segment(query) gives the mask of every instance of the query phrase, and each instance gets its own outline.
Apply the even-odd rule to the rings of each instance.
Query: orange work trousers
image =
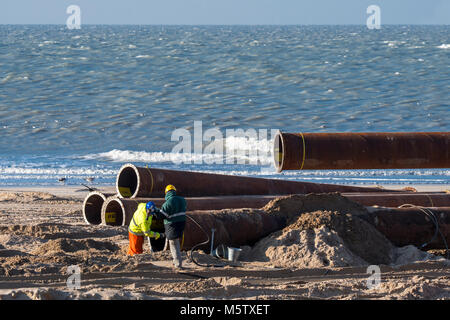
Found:
[[[132,256],[136,254],[142,254],[143,252],[143,248],[144,236],[138,236],[129,232],[129,248],[127,254],[131,256]]]

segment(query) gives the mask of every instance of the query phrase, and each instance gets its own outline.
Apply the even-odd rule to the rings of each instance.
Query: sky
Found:
[[[67,7],[71,5],[78,5],[81,10],[81,24],[135,24],[158,25],[281,25],[296,24],[300,25],[323,24],[327,25],[346,24],[365,24],[369,15],[365,12],[369,5],[379,5],[381,12],[381,24],[450,24],[450,0],[0,0],[0,24],[65,24],[69,16],[66,12]]]

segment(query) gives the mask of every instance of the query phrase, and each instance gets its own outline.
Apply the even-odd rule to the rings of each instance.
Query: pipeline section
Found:
[[[97,225],[101,224],[102,220],[101,210],[104,203],[108,198],[114,197],[117,195],[108,193],[105,194],[100,192],[95,191],[89,193],[86,197],[83,202],[82,209],[82,214],[84,221],[88,224],[93,225]]]
[[[436,193],[425,193],[414,192],[410,193],[344,193],[341,195],[352,201],[365,206],[370,206],[391,207],[393,208],[401,206],[405,204],[412,204],[417,206],[430,207],[450,207],[450,194],[434,192]]]
[[[138,167],[132,164],[125,164],[120,169],[116,179],[116,187],[119,197],[128,198],[141,198],[164,197],[164,190],[167,185],[172,184],[177,188],[177,193],[185,197],[223,196],[238,195],[275,195],[298,194],[317,193],[340,192],[396,192],[377,188],[346,186],[339,185],[292,181],[225,175],[161,169]]]
[[[351,200],[365,206],[396,207],[406,204],[411,204],[426,207],[450,207],[450,194],[442,193],[417,193],[344,193],[341,195]],[[189,211],[202,210],[215,210],[228,209],[251,208],[255,209],[264,207],[265,205],[280,196],[272,195],[259,195],[254,196],[224,196],[208,197],[186,198]],[[84,202],[82,211],[84,220],[89,224],[96,225],[106,222],[106,217],[102,218],[102,207],[107,198],[118,198],[113,194],[104,195],[98,192],[89,193]],[[137,203],[152,201],[159,207],[165,202],[164,198],[140,198],[128,199],[122,198],[121,203],[128,203],[129,211],[137,208]],[[113,214],[109,214],[107,220],[113,220],[117,218]],[[121,216],[122,221],[128,221],[132,218]]]
[[[436,228],[432,220],[424,211],[417,207],[411,208],[368,208],[369,212],[369,216],[373,222],[376,229],[386,236],[394,245],[399,246],[413,245],[419,247],[428,242],[426,249],[446,249],[443,241],[439,233],[436,236],[432,242],[429,242],[433,237],[436,231]],[[433,213],[437,220],[440,231],[446,240],[448,246],[450,243],[450,207],[436,207],[434,208],[423,208]]]
[[[210,210],[204,211],[190,211],[186,214],[189,216],[186,221],[185,234],[183,244],[183,249],[187,250],[198,244],[207,240],[212,228],[216,229],[215,238],[214,240],[216,244],[227,244],[237,246],[252,244],[271,233],[283,228],[285,224],[285,219],[267,213],[261,210],[255,209],[230,210],[224,209],[225,210],[215,211]],[[102,219],[106,225],[124,226],[128,225],[134,212],[137,208],[138,202],[130,199],[116,199],[109,199],[105,204],[102,211]],[[160,230],[163,225],[161,220],[153,219],[151,228],[156,231]],[[206,244],[204,249],[209,248],[210,244]]]
[[[158,208],[164,203],[165,199],[161,198],[140,198],[128,199],[115,197],[107,200],[101,208],[100,215],[101,224],[106,225],[129,225],[133,215],[137,208],[139,203],[145,203],[152,200]],[[188,209],[191,213],[193,211],[206,210],[239,209],[245,208],[256,209],[262,207],[275,197],[270,196],[262,197],[251,197],[253,196],[241,197],[230,196],[228,197],[214,197],[192,198],[186,198]]]
[[[206,240],[205,232],[210,233],[212,228],[216,229],[215,236],[216,243],[231,246],[251,245],[255,242],[273,232],[286,227],[286,219],[276,214],[269,214],[260,209],[245,209],[225,210],[190,211],[186,214],[194,219],[201,227],[188,218],[186,224],[184,244],[183,249],[189,249],[193,246]],[[368,212],[367,219],[372,222],[374,226],[392,242],[396,245],[400,246],[412,244],[418,246],[430,240],[435,232],[435,226],[419,208],[379,208],[367,207]],[[102,210],[102,219],[106,225],[124,226],[128,225],[139,202],[130,199],[110,198],[105,203]],[[440,208],[428,208],[436,213],[440,229],[448,243],[450,243],[450,207],[442,207]],[[444,244],[440,238],[436,238],[427,248],[444,249]],[[155,220],[152,229],[160,230],[163,226],[161,221]],[[206,250],[208,245],[204,245]]]
[[[392,133],[388,132],[380,133],[288,133],[278,132],[274,140],[274,163],[278,172],[285,170],[304,170],[309,169],[313,170],[370,169],[407,169],[430,168],[450,168],[450,132],[400,132]]]

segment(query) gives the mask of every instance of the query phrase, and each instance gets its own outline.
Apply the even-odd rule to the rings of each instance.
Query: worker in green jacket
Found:
[[[173,260],[173,263],[176,268],[182,268],[182,261],[180,239],[183,237],[186,220],[186,201],[182,196],[177,196],[176,189],[173,185],[168,185],[165,190],[165,201],[160,209],[155,209],[154,215],[159,219],[164,219],[165,235],[168,241]]]

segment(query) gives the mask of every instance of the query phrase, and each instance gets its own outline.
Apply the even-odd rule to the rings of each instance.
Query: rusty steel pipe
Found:
[[[259,240],[273,232],[280,230],[286,226],[286,220],[278,215],[270,215],[261,210],[244,209],[239,211],[222,210],[218,211],[197,211],[188,213],[206,232],[210,232],[211,228],[216,228],[214,246],[221,244],[231,246],[252,245]],[[375,228],[383,234],[396,246],[414,245],[419,246],[431,240],[435,231],[435,226],[419,208],[381,208],[379,209],[370,209],[368,215],[374,222]],[[188,249],[197,244],[206,241],[205,235],[195,223],[187,221],[185,232],[185,244],[184,249]],[[427,208],[434,212],[438,220],[440,230],[448,243],[450,243],[450,207],[443,208]],[[443,239],[439,236],[427,245],[424,249],[445,249]],[[206,245],[202,248],[206,250],[210,246]]]
[[[211,229],[215,228],[213,248],[221,244],[228,246],[237,247],[245,245],[252,245],[264,237],[285,227],[286,223],[285,219],[278,216],[269,214],[261,210],[256,209],[245,209],[238,211],[225,210],[215,211],[194,211],[188,212],[188,216],[186,222],[183,249],[188,250],[200,243],[205,242],[208,236],[211,242]],[[211,247],[211,243],[198,247],[207,251]]]
[[[190,198],[186,198],[187,204],[188,211],[209,210],[234,209],[250,208],[253,209],[261,208],[276,197],[274,196],[225,196],[221,197],[212,197]],[[107,200],[115,200],[110,203],[110,201],[106,201],[104,206],[101,209],[101,223],[105,225],[128,225],[139,203],[145,203],[152,200],[158,208],[165,202],[165,198],[135,198],[131,199],[123,198],[111,198]],[[107,222],[106,213],[110,213],[111,220],[117,220],[115,221]]]
[[[103,203],[105,202],[107,198],[114,197],[115,194],[106,193],[106,194],[99,192],[95,191],[89,193],[86,197],[83,202],[82,208],[82,212],[83,218],[87,224],[96,225],[101,224],[102,218],[102,211],[101,211]]]
[[[420,246],[431,240],[435,232],[435,226],[431,220],[418,208],[368,208],[370,217],[376,229],[386,236],[394,245],[399,246],[411,245]],[[440,230],[448,245],[450,245],[450,207],[442,207],[438,208],[425,208],[431,210],[437,218]],[[436,238],[425,247],[425,249],[445,249],[444,243],[439,233]]]
[[[416,192],[412,193],[396,193],[392,194],[388,193],[342,193],[341,195],[355,202],[365,206],[397,207],[406,204],[411,204],[426,207],[450,207],[450,194],[442,193],[423,193]]]
[[[101,225],[122,226],[128,226],[131,220],[134,213],[138,207],[139,201],[122,201],[125,199],[115,198],[111,198],[104,202],[101,211]]]
[[[194,219],[210,236],[211,228],[216,229],[215,236],[215,245],[222,244],[231,246],[250,245],[272,232],[282,229],[286,226],[286,218],[276,214],[269,214],[260,209],[247,209],[236,210],[225,209],[221,210],[190,211],[186,214]],[[380,208],[366,207],[368,211],[366,217],[372,224],[394,244],[398,246],[411,245],[419,246],[431,239],[435,231],[435,227],[431,220],[418,208]],[[111,212],[116,214],[116,220],[112,223],[104,222],[109,225],[127,226],[139,202],[132,199],[109,198],[105,203],[102,209],[102,220],[104,220],[103,212]],[[188,249],[197,244],[206,240],[205,234],[191,219],[187,218],[184,249]],[[438,219],[440,229],[449,244],[450,242],[450,207],[431,208]],[[429,249],[441,249],[445,248],[442,238],[438,237],[425,248]],[[164,228],[161,220],[153,220],[152,230],[161,232]],[[208,249],[209,245],[205,245],[204,249]]]
[[[436,206],[441,207],[450,207],[450,194],[440,193],[401,193],[397,194],[381,193],[343,193],[342,195],[350,200],[365,206],[397,207],[406,204],[410,204],[427,207],[432,207]],[[279,196],[264,195],[260,196],[220,196],[210,197],[186,198],[188,211],[207,210],[235,209],[246,208],[257,209],[263,207],[272,200],[276,199]],[[114,200],[118,203],[117,209],[121,215],[120,220],[127,226],[132,215],[137,208],[138,203],[153,201],[159,208],[164,202],[165,198],[134,198],[132,199],[123,198]],[[100,208],[98,215],[101,223],[106,225],[106,212],[116,212],[109,210],[107,206]]]
[[[286,133],[278,132],[274,140],[274,160],[277,171],[309,169],[315,170],[328,169],[396,169],[439,168],[450,168],[450,132],[418,132],[396,133]]]
[[[383,193],[343,193],[342,195],[350,200],[365,206],[396,207],[406,204],[410,204],[427,207],[450,207],[450,194],[442,193],[401,193],[397,194]],[[116,199],[114,205],[101,207],[106,198],[100,200],[98,193],[94,193],[86,198],[85,203],[91,203],[90,211],[90,215],[85,214],[85,204],[83,207],[83,215],[89,224],[106,224],[106,213],[119,212],[120,225],[128,225],[132,215],[137,208],[137,205],[142,202],[153,201],[159,207],[165,202],[164,198],[141,198],[125,199],[127,198]],[[237,209],[246,208],[257,209],[262,207],[279,196],[234,196],[186,198],[188,211],[205,210]],[[98,220],[91,222],[94,216]],[[87,215],[92,219],[86,219]],[[113,196],[109,199],[118,198]]]
[[[165,187],[169,184],[175,185],[179,194],[185,197],[220,196],[231,195],[278,195],[335,192],[395,192],[387,190],[381,190],[377,188],[347,186],[328,184],[322,184],[306,182],[288,181],[276,179],[270,179],[213,174],[150,168],[137,167],[132,164],[125,164],[120,169],[116,179],[116,188],[120,197],[135,198],[164,197],[164,193]]]
[[[252,244],[268,234],[281,229],[285,226],[285,219],[275,215],[271,215],[261,210],[255,209],[244,209],[237,211],[225,210],[190,211],[186,214],[189,216],[186,221],[183,249],[189,249],[199,243],[206,241],[207,237],[204,232],[200,229],[196,223],[198,223],[209,236],[212,228],[216,229],[214,242],[218,244],[224,244],[232,246],[236,246]],[[114,222],[103,221],[108,225],[123,226],[128,225],[139,202],[131,199],[125,199],[113,198],[105,202],[102,212],[116,213],[116,218]],[[162,221],[153,220],[151,228],[156,231],[163,231],[164,229]],[[102,220],[104,220],[105,215],[102,215]],[[210,245],[205,245],[206,250]]]

